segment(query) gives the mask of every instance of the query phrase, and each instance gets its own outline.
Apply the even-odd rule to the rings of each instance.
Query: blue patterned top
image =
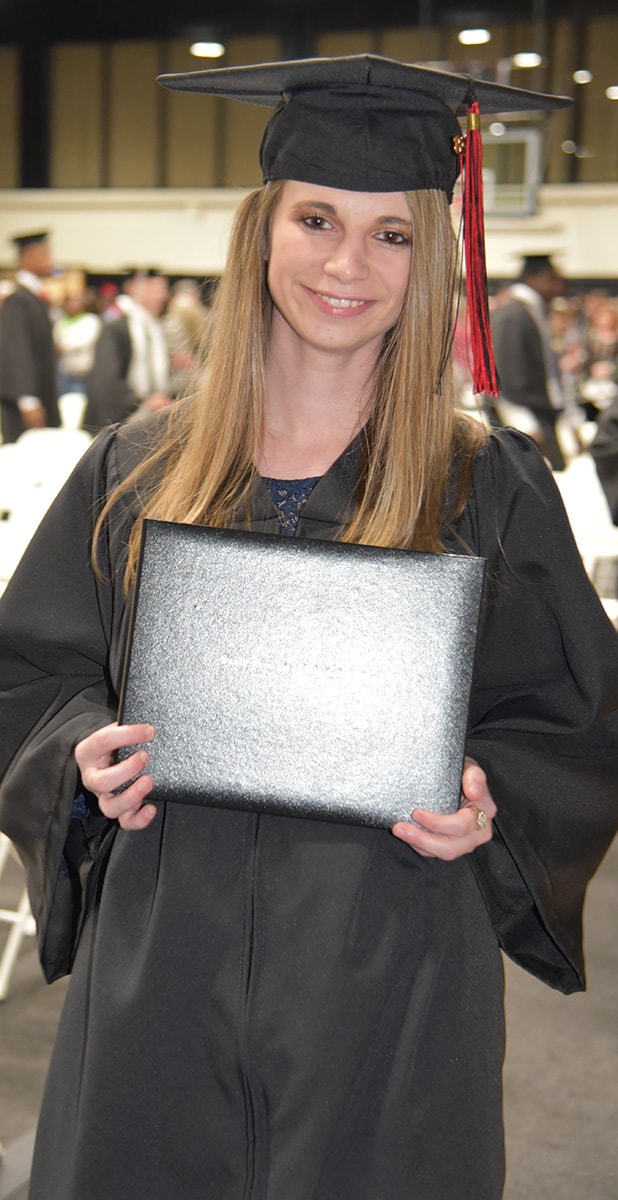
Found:
[[[296,480],[283,480],[264,477],[264,481],[269,491],[271,499],[279,513],[279,533],[285,536],[294,536],[302,510],[313,488],[319,481],[321,476]]]

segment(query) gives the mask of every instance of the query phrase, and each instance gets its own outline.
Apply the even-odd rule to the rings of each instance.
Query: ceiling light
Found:
[[[605,91],[605,96],[612,100],[618,100],[618,85],[613,85],[608,87]]]
[[[489,126],[489,133],[495,137],[500,137],[504,135],[506,131],[505,125],[501,122],[492,122]]]
[[[491,39],[491,33],[487,29],[479,28],[471,28],[461,30],[458,35],[458,41],[463,45],[480,45],[488,43]]]
[[[543,59],[541,55],[535,52],[523,52],[513,55],[512,62],[514,67],[522,69],[528,69],[538,67],[542,65]]]
[[[196,57],[213,58],[219,58],[225,54],[225,46],[218,42],[194,42],[190,48],[190,53]]]
[[[572,77],[575,83],[584,85],[591,82],[593,78],[592,71],[585,69],[579,69],[574,72]]]

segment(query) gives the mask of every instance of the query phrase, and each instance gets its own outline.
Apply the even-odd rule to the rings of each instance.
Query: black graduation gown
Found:
[[[599,415],[596,435],[590,447],[590,452],[595,464],[599,479],[607,500],[613,522],[618,526],[618,398],[616,398],[606,410]]]
[[[538,423],[543,439],[545,454],[555,470],[564,470],[565,463],[556,435],[556,423],[559,413],[551,404],[547,383],[547,371],[541,334],[536,321],[526,305],[518,299],[514,298],[493,311],[491,322],[494,352],[502,396],[512,404],[521,406],[531,411]],[[494,415],[496,411],[491,398],[487,398],[487,409]]]
[[[141,399],[130,386],[128,379],[132,355],[132,347],[128,319],[123,315],[103,326],[96,345],[93,366],[86,379],[87,402],[83,422],[83,427],[93,434],[111,424],[125,420],[134,413],[141,403]]]
[[[71,822],[66,870],[58,871],[78,781],[71,750],[78,739],[113,716],[121,662],[123,523],[118,516],[107,534],[112,583],[97,582],[88,566],[87,540],[98,498],[126,474],[156,422],[101,434],[71,477],[0,603],[0,676],[2,823],[25,855],[47,977],[74,969],[45,1093],[33,1173],[31,1200],[105,1200],[109,1197],[198,1200],[499,1200],[503,1165],[500,1091],[503,1030],[500,946],[545,981],[565,991],[582,988],[581,911],[585,887],[616,825],[618,641],[584,574],[555,486],[534,445],[521,435],[500,432],[476,458],[472,493],[450,546],[465,544],[488,557],[489,576],[471,710],[469,751],[486,768],[500,811],[493,843],[450,865],[422,858],[384,831],[167,804],[147,831],[128,835],[103,821]],[[317,485],[303,513],[298,536],[332,537],[353,489],[357,458],[352,447]],[[274,533],[276,514],[260,484],[255,499],[255,528]]]
[[[46,304],[27,288],[17,284],[14,292],[4,300],[0,314],[0,401],[3,442],[15,442],[25,428],[17,403],[18,398],[26,395],[36,397],[45,407],[48,427],[59,427],[60,421],[57,399],[57,357],[54,345],[52,328]]]

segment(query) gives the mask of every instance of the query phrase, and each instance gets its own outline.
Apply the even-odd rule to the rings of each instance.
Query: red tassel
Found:
[[[474,101],[468,107],[468,120],[463,157],[463,199],[462,203],[467,302],[472,355],[472,382],[473,392],[499,396],[499,384],[494,356],[489,311],[485,249],[482,173],[482,138],[480,124],[480,110],[478,102]]]

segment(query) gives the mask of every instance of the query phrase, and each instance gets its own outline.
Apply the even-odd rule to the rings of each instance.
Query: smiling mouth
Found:
[[[336,297],[318,292],[314,293],[325,303],[331,307],[336,308],[349,308],[347,309],[357,308],[367,304],[368,300],[356,299],[349,299],[341,297]]]

